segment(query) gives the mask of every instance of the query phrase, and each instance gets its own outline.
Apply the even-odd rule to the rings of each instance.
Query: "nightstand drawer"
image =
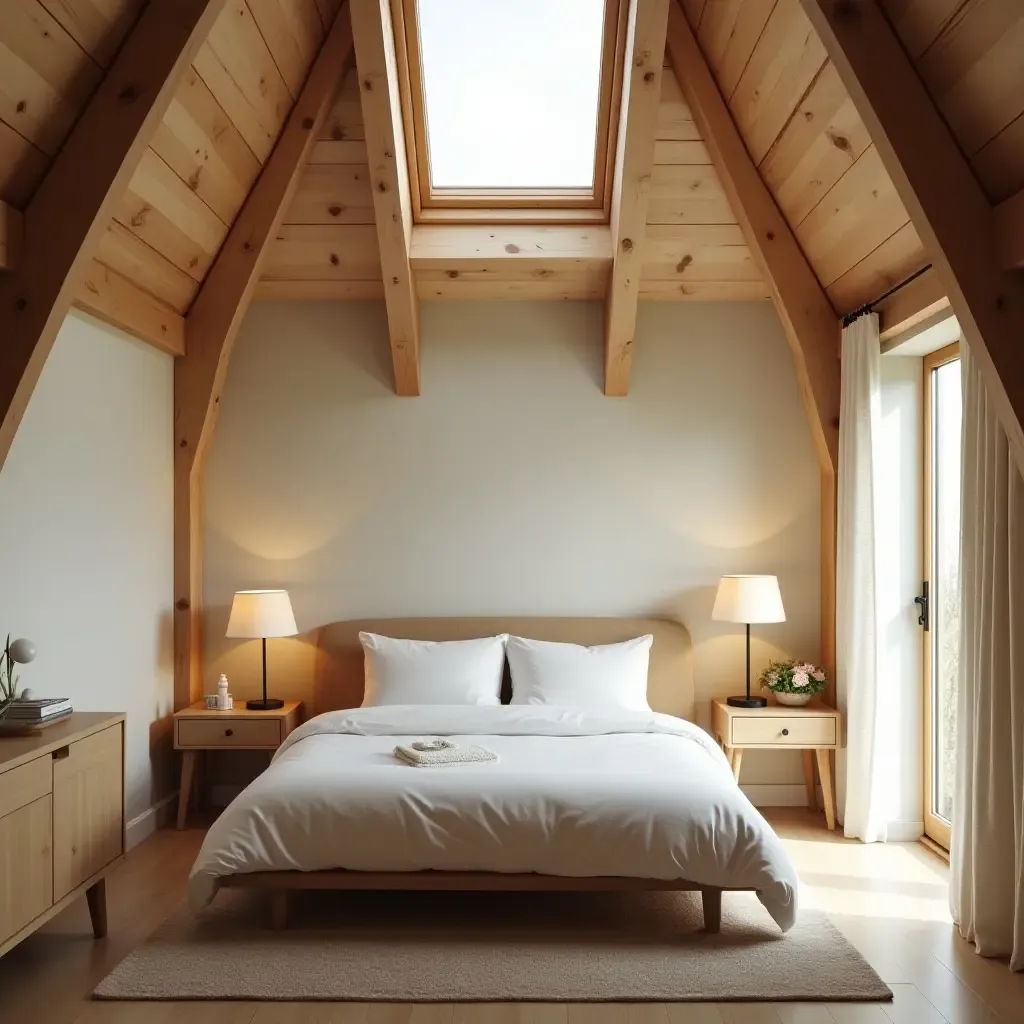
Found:
[[[832,746],[836,744],[836,717],[787,716],[756,716],[747,717],[733,716],[731,746],[745,746],[762,744],[781,745],[790,744],[803,747],[822,746]]]
[[[177,747],[218,748],[243,747],[276,748],[282,741],[280,719],[260,720],[238,718],[222,720],[194,718],[177,720],[176,743]]]

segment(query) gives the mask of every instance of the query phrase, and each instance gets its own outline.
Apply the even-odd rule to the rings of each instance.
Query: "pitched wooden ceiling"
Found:
[[[231,0],[194,61],[102,240],[84,304],[103,308],[103,289],[116,289],[118,301],[147,304],[147,315],[186,312],[272,147],[340,0]],[[927,255],[837,74],[797,0],[683,0],[683,8],[753,159],[838,314],[854,310],[929,261]],[[992,202],[1013,197],[1024,185],[1024,16],[1019,0],[880,0],[924,81]],[[6,0],[0,7],[0,199],[17,211],[25,206],[145,0]],[[752,299],[768,293],[673,74],[664,74],[639,294],[646,299]],[[338,97],[269,257],[259,294],[279,298],[379,298],[383,289],[356,71],[339,69]],[[596,226],[548,233],[527,263],[506,259],[507,246],[519,246],[525,227],[510,226],[481,239],[480,258],[471,263],[447,255],[443,228],[413,247],[413,267],[419,298],[601,298],[606,288],[612,258],[606,229]],[[501,258],[487,259],[489,244],[500,246]]]

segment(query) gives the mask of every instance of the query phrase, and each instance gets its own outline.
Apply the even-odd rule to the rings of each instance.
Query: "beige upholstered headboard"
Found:
[[[319,629],[314,713],[359,706],[363,696],[363,657],[358,635],[362,630],[399,638],[437,641],[471,639],[505,633],[541,640],[593,645],[619,642],[649,633],[654,635],[648,679],[648,699],[654,710],[693,720],[694,692],[690,637],[685,627],[676,622],[659,619],[582,618],[451,618],[372,619],[345,621],[328,624]],[[506,677],[505,700],[508,693],[508,681]]]

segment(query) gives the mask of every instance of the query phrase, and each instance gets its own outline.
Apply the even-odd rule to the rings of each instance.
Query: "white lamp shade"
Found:
[[[287,590],[250,590],[235,593],[225,636],[232,638],[266,638],[292,636],[298,633]]]
[[[714,620],[742,623],[768,623],[785,621],[785,614],[777,579],[771,575],[729,575],[721,577],[712,614]]]

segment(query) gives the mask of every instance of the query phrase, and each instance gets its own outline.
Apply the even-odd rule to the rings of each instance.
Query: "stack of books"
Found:
[[[70,716],[73,710],[70,698],[49,698],[38,700],[18,700],[13,703],[1,721],[8,726],[38,727],[51,724]]]

